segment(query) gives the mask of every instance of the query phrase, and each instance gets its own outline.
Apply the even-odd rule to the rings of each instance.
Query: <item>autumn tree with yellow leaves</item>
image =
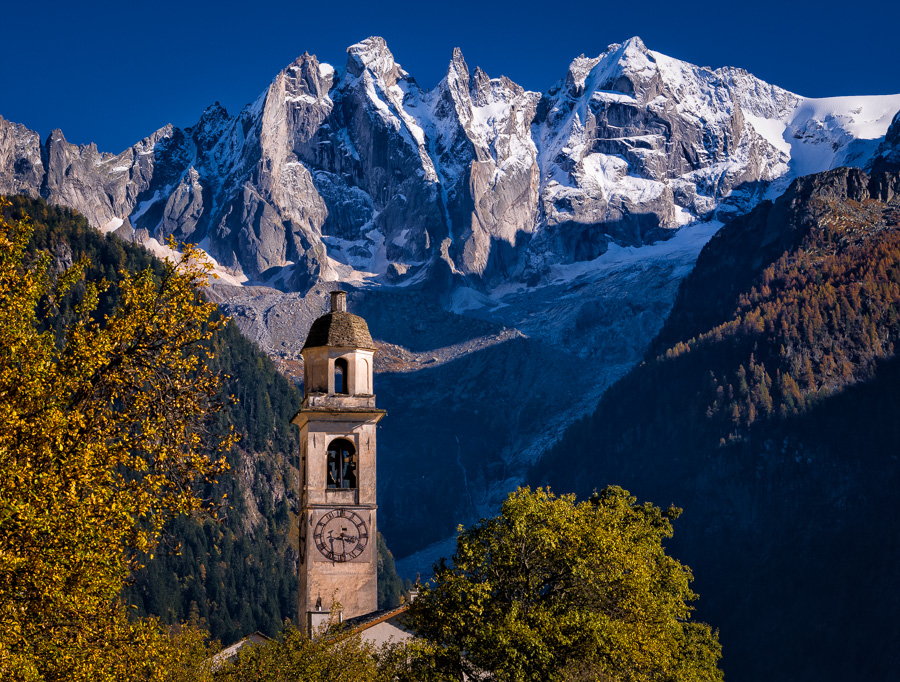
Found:
[[[168,639],[153,621],[130,622],[117,597],[141,553],[153,552],[166,521],[179,514],[214,510],[216,500],[204,499],[201,488],[226,469],[224,461],[208,454],[230,446],[231,436],[206,433],[207,418],[217,410],[218,378],[208,369],[208,339],[224,323],[198,292],[210,276],[197,251],[187,246],[179,263],[166,262],[161,272],[121,273],[119,284],[83,282],[84,261],[63,269],[47,251],[29,255],[30,223],[0,220],[0,678],[19,680],[71,680],[156,679],[178,670],[180,657],[204,654],[204,644],[196,638],[180,649],[166,649]],[[74,319],[53,325],[54,314],[64,297],[74,298]],[[107,315],[99,312],[100,293],[117,286],[118,307]]]

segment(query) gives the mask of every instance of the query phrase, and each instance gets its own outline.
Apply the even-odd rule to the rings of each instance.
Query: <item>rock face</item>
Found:
[[[574,235],[577,254],[587,261],[602,252],[607,237],[634,246],[659,238],[667,230],[713,213],[727,197],[729,205],[743,207],[753,200],[753,192],[742,187],[773,180],[786,172],[788,155],[761,137],[743,113],[743,105],[771,118],[782,119],[795,107],[800,98],[742,73],[702,69],[649,51],[636,37],[593,60],[582,57],[574,60],[564,81],[542,99],[537,120],[544,180],[541,199],[547,227],[542,237],[562,242],[550,251],[565,251]],[[578,227],[603,224],[606,229],[589,231]]]
[[[442,82],[427,92],[397,63],[382,38],[369,38],[349,48],[347,65],[339,72],[306,53],[277,75],[264,93],[234,117],[216,103],[191,128],[164,127],[117,156],[69,144],[58,130],[43,143],[25,127],[0,119],[0,192],[36,194],[84,213],[93,224],[139,240],[175,238],[201,243],[222,266],[238,276],[286,290],[308,291],[318,280],[336,280],[399,284],[426,278],[445,290],[452,279],[484,292],[510,280],[542,283],[551,265],[594,260],[612,244],[639,246],[667,237],[675,229],[694,221],[750,209],[772,186],[781,187],[793,176],[849,163],[861,166],[875,157],[878,140],[859,123],[892,115],[900,105],[899,97],[809,100],[768,84],[737,68],[700,68],[650,50],[636,37],[593,58],[576,57],[562,80],[546,94],[528,92],[505,77],[492,79],[479,68],[471,70],[457,48]],[[897,145],[886,140],[881,153],[889,156]]]
[[[38,134],[19,124],[11,123],[0,117],[0,185],[7,194],[28,194],[36,197],[40,190],[44,174],[44,166],[42,158],[42,147]]]
[[[464,274],[489,279],[507,276],[518,268],[515,250],[519,237],[526,240],[533,232],[539,207],[540,170],[537,161],[537,149],[529,131],[539,99],[536,93],[527,92],[507,78],[492,80],[480,69],[470,72],[460,50],[456,48],[446,76],[428,98],[427,129],[434,141],[433,148],[442,181],[442,197],[447,208],[452,234],[452,245],[447,252],[455,267]]]
[[[875,157],[871,161],[867,163],[866,168],[875,172],[882,171],[900,171],[900,110],[894,117],[888,129]]]

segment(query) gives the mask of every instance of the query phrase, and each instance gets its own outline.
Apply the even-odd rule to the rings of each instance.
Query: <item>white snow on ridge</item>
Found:
[[[677,59],[652,51],[647,51],[655,60],[655,68],[661,77],[678,97],[678,109],[684,114],[692,115],[707,122],[726,121],[731,117],[735,105],[717,78],[711,71]]]
[[[665,189],[666,185],[659,181],[628,175],[629,165],[622,157],[597,153],[593,153],[582,157],[582,167],[584,171],[582,183],[593,181],[603,191],[604,195],[609,196],[615,193],[627,197],[636,202],[641,202],[653,200],[659,197]]]
[[[644,269],[652,267],[656,264],[677,262],[682,264],[678,276],[684,276],[692,269],[697,257],[704,246],[725,223],[713,220],[688,225],[674,233],[671,238],[640,247],[622,246],[611,243],[605,253],[590,261],[552,264],[549,268],[549,274],[537,287],[529,287],[520,282],[509,282],[494,288],[487,297],[480,295],[469,295],[458,298],[454,295],[454,310],[461,312],[482,307],[496,307],[504,304],[504,299],[511,295],[518,295],[526,291],[573,282],[583,278],[605,277],[614,272],[635,268]]]
[[[324,62],[319,64],[318,68],[320,77],[324,79],[331,77],[335,74],[335,70],[333,66]]]
[[[791,177],[797,177],[827,170],[855,160],[847,156],[854,150],[864,158],[874,152],[878,140],[884,136],[894,115],[900,110],[900,94],[889,95],[819,98],[803,98],[788,117],[783,139],[791,146]]]
[[[318,102],[317,98],[311,95],[303,93],[298,95],[285,95],[285,102],[301,102],[310,104],[314,104]]]
[[[756,132],[775,148],[789,155],[791,154],[791,144],[785,140],[784,134],[788,124],[782,120],[759,117],[745,112],[743,115],[746,121],[750,123]]]
[[[876,139],[884,136],[894,115],[900,110],[900,94],[894,95],[854,96],[803,99],[793,113],[791,125],[803,121],[812,120],[824,122],[833,121],[857,139]]]
[[[596,90],[591,96],[591,101],[602,102],[612,102],[630,104],[637,104],[637,100],[632,96],[617,92],[601,90]]]
[[[103,234],[107,234],[113,232],[119,228],[124,222],[124,220],[120,218],[112,218],[99,229]]]
[[[626,267],[631,267],[638,263],[648,267],[652,262],[682,260],[688,264],[688,270],[693,267],[693,263],[702,248],[717,231],[722,227],[723,223],[718,220],[695,224],[677,231],[670,239],[639,247],[622,246],[612,243],[606,252],[594,260],[567,264],[555,264],[550,267],[549,283],[556,284],[573,280],[583,276],[606,273]]]

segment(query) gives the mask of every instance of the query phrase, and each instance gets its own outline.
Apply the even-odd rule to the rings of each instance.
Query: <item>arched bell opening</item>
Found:
[[[345,439],[336,439],[329,444],[327,452],[327,469],[326,476],[328,489],[354,489],[358,488],[357,472],[358,457],[353,443]]]
[[[334,361],[334,394],[345,394],[349,393],[348,387],[349,381],[349,367],[346,359],[342,358],[339,358]]]

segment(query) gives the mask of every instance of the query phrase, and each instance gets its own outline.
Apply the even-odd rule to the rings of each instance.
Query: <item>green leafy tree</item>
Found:
[[[290,381],[279,374],[274,364],[231,322],[214,332],[210,343],[209,369],[220,378],[217,400],[226,404],[208,427],[212,433],[224,433],[232,428],[240,443],[225,454],[232,470],[252,470],[253,477],[219,476],[218,483],[204,488],[203,497],[223,500],[219,520],[181,515],[164,529],[165,545],[137,558],[144,567],[133,574],[120,598],[133,616],[157,616],[165,626],[194,619],[215,638],[230,643],[255,630],[275,637],[286,618],[296,618],[297,592],[296,567],[296,465],[299,449],[296,427],[289,423],[303,398]],[[25,257],[49,250],[56,268],[87,258],[83,276],[86,281],[108,280],[112,285],[101,291],[96,319],[112,314],[121,304],[119,281],[122,273],[136,274],[150,268],[161,280],[166,265],[141,246],[96,231],[82,215],[40,200],[16,195],[0,212],[12,223],[27,216],[34,227]],[[73,321],[79,296],[58,297],[55,309],[42,322],[59,333]],[[271,419],[261,419],[265,403],[272,405]]]
[[[237,657],[222,664],[215,672],[215,682],[285,682],[299,680],[306,682],[426,682],[442,679],[434,669],[431,657],[432,647],[421,641],[390,642],[377,646],[336,625],[311,638],[292,627],[286,629],[278,639],[259,645],[245,646]]]
[[[619,487],[610,487],[579,504],[573,495],[558,497],[546,490],[521,488],[508,496],[499,515],[460,532],[451,564],[443,560],[436,566],[433,582],[424,589],[408,610],[408,624],[435,647],[434,665],[451,679],[482,679],[484,675],[497,680],[722,680],[717,664],[721,652],[716,635],[707,625],[690,621],[690,602],[696,598],[689,586],[692,577],[689,569],[665,554],[662,541],[672,535],[671,521],[681,512],[673,507],[664,511],[648,503],[641,504]]]
[[[114,285],[81,281],[85,260],[61,271],[46,251],[27,253],[32,230],[28,221],[11,222],[0,217],[0,679],[115,680],[135,677],[137,661],[152,661],[168,640],[154,620],[130,624],[117,596],[141,553],[153,552],[165,522],[176,515],[214,507],[201,490],[226,468],[224,461],[209,458],[208,417],[221,407],[216,401],[218,378],[207,368],[209,338],[222,322],[212,316],[216,308],[198,295],[209,273],[188,247],[180,264],[166,262],[160,274],[149,268],[138,274],[120,273],[114,310],[100,311],[101,293]],[[53,319],[64,297],[76,299],[68,320]],[[228,434],[218,442],[223,449],[232,443]]]

